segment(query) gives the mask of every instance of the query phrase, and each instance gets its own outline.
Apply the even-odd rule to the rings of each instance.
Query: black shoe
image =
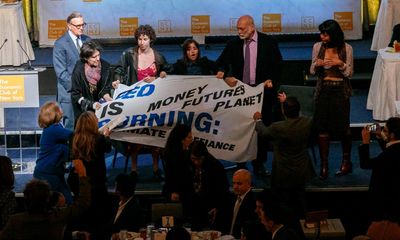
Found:
[[[164,180],[164,176],[162,171],[159,169],[153,172],[153,179],[159,181],[160,181]]]

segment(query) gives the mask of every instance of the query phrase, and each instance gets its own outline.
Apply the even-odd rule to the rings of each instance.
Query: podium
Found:
[[[35,107],[39,107],[39,97],[38,76],[38,72],[44,69],[39,69],[31,70],[27,71],[22,68],[9,68],[7,69],[0,69],[0,128],[4,128],[5,123],[4,108],[20,108]]]

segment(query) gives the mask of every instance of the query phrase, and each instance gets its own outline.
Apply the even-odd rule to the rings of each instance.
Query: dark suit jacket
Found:
[[[272,120],[272,107],[276,101],[276,90],[278,86],[280,78],[282,65],[282,57],[276,40],[270,36],[257,31],[258,36],[256,70],[256,84],[260,84],[266,80],[271,79],[273,83],[274,89],[264,89],[264,95],[262,111],[264,123],[269,124]],[[244,57],[243,50],[243,46],[244,42],[238,36],[229,41],[221,54],[217,60],[218,69],[225,72],[225,76],[232,76],[240,80],[243,78]]]
[[[308,150],[308,146],[312,122],[311,119],[304,117],[300,117],[296,118],[289,118],[286,120],[272,123],[268,128],[260,120],[256,124],[256,130],[261,137],[264,137],[272,142],[274,151],[274,158],[272,164],[272,176],[271,183],[272,187],[285,188],[304,187],[305,183],[315,176],[315,174]]]
[[[278,230],[275,234],[273,239],[271,240],[300,240],[300,238],[295,231],[291,229],[284,226]]]
[[[369,188],[370,200],[373,207],[369,211],[373,211],[372,218],[377,219],[396,217],[400,216],[400,193],[399,189],[400,183],[400,163],[399,159],[400,153],[400,143],[396,143],[387,148],[375,158],[370,158],[369,153],[369,144],[364,144],[359,147],[360,167],[364,169],[372,169],[372,171]]]
[[[79,53],[73,40],[67,31],[63,36],[56,40],[53,50],[53,63],[57,78],[57,102],[71,102],[71,95],[69,91],[71,90],[71,76],[76,63],[79,59]],[[82,34],[81,39],[82,42],[90,41],[90,37]]]
[[[249,191],[243,199],[236,217],[236,219],[233,230],[233,234],[232,234],[235,238],[236,239],[240,239],[241,235],[241,229],[244,223],[248,221],[255,221],[259,218],[255,212],[256,204],[256,200],[255,195],[253,191]],[[233,210],[236,202],[237,196],[233,195],[230,201],[230,207],[228,213],[226,217],[227,231],[227,233],[229,233],[233,216]]]
[[[133,232],[139,232],[139,229],[144,226],[144,213],[140,206],[139,205],[135,197],[133,197],[127,204],[124,208],[120,215],[114,223],[114,221],[116,214],[118,210],[118,204],[114,210],[112,217],[112,233],[116,233],[122,230],[127,230]]]
[[[398,42],[400,42],[400,24],[398,24],[394,26],[392,34],[391,40],[388,46],[391,47],[393,47],[393,44],[395,40]]]

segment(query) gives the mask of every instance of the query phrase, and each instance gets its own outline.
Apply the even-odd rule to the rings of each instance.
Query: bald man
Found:
[[[260,84],[264,84],[264,95],[262,113],[262,120],[266,126],[270,125],[273,119],[273,107],[275,103],[277,95],[276,91],[281,72],[282,58],[277,42],[272,37],[257,31],[252,17],[248,15],[244,15],[239,18],[237,22],[237,28],[238,36],[228,42],[222,53],[217,60],[219,71],[216,78],[225,78],[228,84],[232,86],[232,77],[237,79],[251,86],[256,86]],[[266,148],[267,144],[259,139],[257,159],[253,161],[254,173],[258,175],[265,176],[265,171],[264,164],[266,160]]]
[[[241,235],[241,229],[243,225],[246,221],[253,220],[257,220],[257,216],[255,212],[256,205],[255,202],[255,196],[252,190],[252,180],[251,173],[247,170],[243,169],[239,169],[234,173],[232,182],[233,186],[233,190],[234,196],[231,202],[231,207],[228,213],[227,220],[230,228],[228,233],[235,237],[236,239],[240,239]],[[235,212],[235,208],[237,209]]]

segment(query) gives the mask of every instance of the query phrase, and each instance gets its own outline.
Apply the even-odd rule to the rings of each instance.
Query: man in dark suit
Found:
[[[74,117],[71,99],[71,76],[76,63],[79,59],[80,49],[83,43],[90,40],[90,38],[83,34],[86,23],[85,23],[82,15],[77,12],[72,12],[67,19],[67,23],[68,31],[56,41],[53,50],[53,64],[57,79],[57,100],[63,111],[63,123],[66,128],[70,129],[74,129]]]
[[[217,74],[216,78],[225,78],[225,81],[231,86],[235,84],[236,78],[254,87],[262,82],[265,86],[262,112],[263,116],[263,121],[267,126],[272,122],[273,118],[272,111],[276,97],[276,91],[281,72],[282,58],[277,42],[272,37],[257,31],[256,30],[253,17],[246,15],[239,18],[237,24],[238,37],[236,37],[227,43],[227,44],[217,61],[220,70]],[[257,158],[253,163],[254,170],[255,174],[265,176],[266,174],[264,167],[264,163],[266,159],[266,144],[259,140]]]
[[[398,221],[400,218],[400,193],[399,189],[400,183],[400,163],[399,159],[400,153],[400,118],[396,117],[393,117],[388,119],[385,126],[382,131],[378,130],[376,134],[379,141],[387,143],[381,145],[383,148],[383,152],[376,157],[370,158],[369,154],[370,134],[370,130],[366,126],[362,131],[362,144],[359,148],[360,166],[363,169],[372,169],[372,172],[369,187],[369,194],[370,206],[374,206],[370,208],[371,220],[383,220],[381,219]]]
[[[272,170],[271,187],[272,191],[280,201],[289,207],[293,212],[297,218],[304,217],[305,209],[305,184],[316,175],[312,165],[308,150],[308,146],[312,122],[310,118],[300,116],[300,105],[298,101],[295,97],[288,97],[283,93],[278,95],[282,105],[282,110],[286,120],[272,123],[267,128],[261,120],[261,113],[256,112],[253,117],[256,122],[256,131],[261,136],[272,142],[274,151],[274,158],[272,164]]]
[[[229,226],[229,234],[233,236],[237,239],[240,239],[241,235],[241,229],[244,223],[248,221],[257,220],[257,215],[255,212],[255,196],[252,190],[252,184],[251,175],[249,171],[244,169],[239,169],[234,173],[232,182],[233,186],[233,191],[236,196],[232,199],[229,211],[228,210],[226,219]]]

